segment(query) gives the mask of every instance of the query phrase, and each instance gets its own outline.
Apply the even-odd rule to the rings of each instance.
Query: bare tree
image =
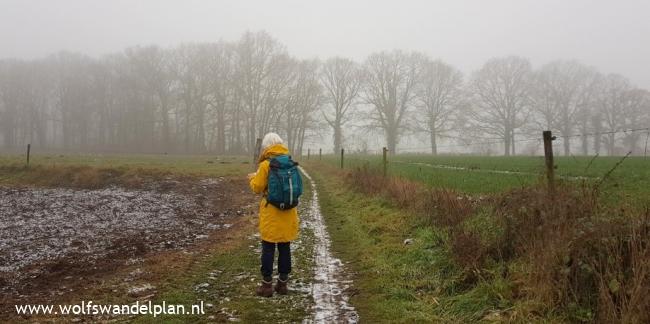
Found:
[[[87,149],[90,147],[89,138],[90,133],[93,129],[93,114],[95,113],[91,108],[90,86],[92,85],[92,79],[90,78],[89,69],[92,60],[88,57],[81,55],[69,53],[60,53],[51,58],[52,62],[56,67],[55,75],[56,79],[55,99],[55,103],[57,110],[55,118],[58,123],[61,134],[63,149],[69,149],[76,147]]]
[[[292,88],[291,87],[297,75],[297,62],[286,54],[280,55],[274,57],[271,64],[272,68],[270,71],[266,86],[264,87],[263,96],[263,104],[259,112],[256,124],[258,128],[257,133],[262,135],[270,131],[280,129],[284,123],[281,119],[288,117],[284,114],[283,105]]]
[[[598,95],[600,91],[602,83],[602,75],[595,70],[588,78],[584,87],[579,93],[579,97],[578,101],[580,106],[577,113],[576,120],[577,129],[580,134],[587,134],[595,131],[594,126],[594,121],[600,120],[600,116],[598,106]],[[585,136],[580,136],[580,143],[582,154],[585,155],[589,154],[589,139],[593,137]]]
[[[248,151],[253,151],[256,137],[267,128],[274,107],[268,106],[275,103],[274,99],[279,95],[277,90],[278,84],[274,84],[272,73],[278,75],[282,67],[278,64],[283,60],[287,60],[286,48],[265,32],[252,33],[248,32],[243,35],[237,46],[237,87],[247,120],[246,127],[246,140]],[[258,125],[261,120],[265,120],[267,125]]]
[[[614,74],[610,74],[604,78],[602,91],[599,97],[599,107],[602,124],[607,134],[603,137],[598,136],[598,139],[604,142],[607,150],[607,154],[612,155],[616,154],[616,132],[625,129],[625,119],[623,113],[628,103],[628,96],[632,88],[628,80],[622,76]]]
[[[623,121],[625,130],[635,130],[633,131],[627,131],[623,133],[623,142],[626,150],[633,152],[637,151],[638,145],[643,136],[642,132],[636,130],[641,130],[650,127],[650,92],[644,89],[634,88],[627,92],[624,99],[625,101],[621,113],[623,116]]]
[[[5,148],[10,149],[14,148],[18,142],[19,122],[22,102],[25,95],[26,88],[25,75],[25,63],[13,60],[11,61],[7,60],[2,62],[0,66],[0,92],[2,101],[0,103],[0,119],[2,130],[2,135]]]
[[[368,57],[364,66],[365,78],[363,95],[366,102],[374,108],[370,117],[373,122],[372,126],[379,127],[384,131],[389,151],[394,153],[400,137],[406,127],[406,115],[414,103],[415,87],[419,77],[420,67],[423,56],[417,53],[405,53],[398,50],[383,52],[373,54]]]
[[[210,76],[208,80],[210,87],[206,100],[215,113],[216,120],[213,135],[216,139],[216,152],[223,155],[226,151],[226,132],[227,114],[233,110],[234,93],[235,89],[232,80],[235,74],[235,47],[224,42],[208,45],[210,50],[208,66],[207,67]]]
[[[295,76],[290,87],[288,88],[286,100],[284,104],[284,113],[281,119],[285,129],[286,139],[290,150],[298,153],[302,152],[304,141],[308,130],[314,127],[313,115],[318,111],[323,101],[323,93],[321,84],[319,83],[318,74],[319,62],[311,60],[304,60],[296,63],[295,68]]]
[[[507,57],[490,60],[463,85],[463,77],[455,68],[417,53],[394,51],[371,54],[362,65],[341,57],[329,59],[322,65],[317,60],[299,60],[291,57],[283,45],[264,32],[247,32],[236,42],[188,44],[169,49],[154,47],[135,47],[99,58],[66,52],[35,60],[0,60],[0,144],[3,149],[15,150],[29,143],[53,149],[94,151],[216,153],[240,154],[251,150],[256,138],[269,130],[283,134],[291,150],[300,154],[310,138],[322,137],[325,129],[332,129],[334,149],[339,151],[347,135],[365,152],[382,132],[388,147],[393,153],[404,134],[428,134],[432,152],[437,154],[439,137],[451,136],[451,130],[462,129],[465,138],[493,135],[503,140],[505,154],[515,154],[515,137],[529,130],[551,129],[564,136],[583,133],[580,144],[584,155],[605,148],[609,154],[638,149],[646,132],[626,132],[627,129],[644,129],[650,126],[650,100],[648,91],[634,87],[623,77],[615,75],[604,76],[575,61],[557,61],[544,65],[535,73],[525,58]],[[351,127],[355,117],[364,117],[366,132],[358,132]],[[572,147],[566,139],[563,152],[570,155]],[[493,146],[477,148],[490,155]],[[534,152],[536,147],[530,146],[527,151]],[[461,138],[463,144],[474,143]]]
[[[488,134],[500,137],[504,140],[504,154],[507,156],[515,153],[514,143],[515,131],[524,125],[529,112],[532,70],[530,62],[524,58],[512,56],[508,57],[491,59],[478,71],[474,73],[470,86],[470,90],[473,95],[474,108],[472,112],[472,118],[476,126]]]
[[[0,61],[0,135],[3,139],[5,148],[10,148],[29,143],[44,146],[48,146],[47,135],[48,125],[47,121],[51,104],[52,92],[52,75],[48,65],[40,61],[31,63],[14,60]]]
[[[439,135],[449,131],[448,127],[455,110],[459,105],[462,95],[462,73],[453,67],[439,60],[431,61],[427,59],[423,62],[421,81],[416,88],[416,93],[417,97],[416,104],[418,111],[416,122],[422,130],[426,131],[429,135],[432,154],[437,154],[437,138]]]
[[[544,65],[535,75],[534,90],[532,95],[534,108],[542,117],[545,129],[558,130],[560,134],[564,136],[563,145],[565,155],[570,155],[570,145],[569,136],[573,134],[576,127],[581,110],[588,106],[590,98],[583,94],[590,93],[593,77],[597,74],[594,70],[575,61],[556,61]]]
[[[353,61],[345,58],[335,57],[326,61],[323,66],[320,75],[320,79],[325,91],[325,98],[327,105],[323,107],[322,113],[323,117],[332,129],[333,133],[333,148],[335,153],[340,151],[344,139],[343,126],[351,119],[350,109],[356,104],[362,84],[362,71],[358,65]]]
[[[125,54],[133,68],[133,73],[142,80],[142,91],[154,97],[154,105],[150,108],[156,110],[151,112],[154,117],[156,124],[160,123],[160,130],[155,133],[161,135],[161,140],[160,147],[166,150],[172,149],[170,115],[170,110],[173,103],[173,97],[174,95],[172,85],[173,81],[172,74],[172,58],[169,52],[163,50],[156,46],[150,46],[148,47],[138,47],[127,49]]]
[[[182,124],[181,124],[184,152],[205,152],[205,120],[207,104],[206,99],[209,89],[209,72],[206,67],[209,66],[209,58],[208,49],[205,44],[194,44],[192,45],[184,45],[178,48],[174,51],[176,85],[178,90],[178,95],[183,105],[184,110],[177,110],[182,118]]]

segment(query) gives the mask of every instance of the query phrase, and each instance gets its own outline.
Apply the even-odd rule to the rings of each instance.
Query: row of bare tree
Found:
[[[258,136],[272,130],[284,133],[291,149],[301,151],[306,136],[318,127],[315,117],[322,104],[322,92],[318,77],[318,61],[296,60],[289,56],[284,46],[265,33],[245,33],[239,41],[184,45],[168,50],[152,47],[137,47],[97,60],[82,55],[63,53],[36,61],[3,60],[0,64],[0,132],[4,146],[9,148],[30,143],[40,146],[70,150],[201,153],[241,153],[250,150]]]
[[[290,56],[284,46],[265,32],[246,32],[239,41],[181,45],[169,50],[153,46],[130,48],[121,53],[95,59],[76,54],[62,53],[40,60],[0,60],[0,140],[8,150],[29,143],[52,149],[115,152],[152,152],[237,154],[251,151],[256,138],[269,131],[276,131],[285,137],[291,151],[302,152],[307,139],[332,133],[334,151],[340,151],[346,137],[359,136],[360,131],[345,126],[355,124],[383,132],[388,149],[394,153],[402,136],[426,133],[433,153],[437,153],[440,139],[469,143],[474,139],[492,138],[502,141],[504,155],[514,154],[516,139],[539,134],[540,129],[551,129],[563,136],[588,133],[607,134],[581,137],[580,153],[601,152],[601,144],[609,154],[617,154],[617,148],[634,149],[640,144],[642,133],[633,132],[618,134],[614,131],[650,127],[650,93],[632,86],[622,75],[606,75],[574,61],[555,61],[535,70],[527,59],[515,56],[491,59],[467,79],[453,66],[416,52],[388,51],[371,54],[363,63],[336,57],[325,61],[296,59]],[[569,155],[573,146],[565,140],[564,153]]]

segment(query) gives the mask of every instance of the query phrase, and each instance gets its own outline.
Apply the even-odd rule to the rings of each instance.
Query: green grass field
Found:
[[[536,184],[544,180],[544,162],[543,157],[526,156],[504,157],[458,156],[438,156],[412,154],[389,156],[388,174],[420,181],[432,187],[453,189],[471,194],[481,194],[505,191],[514,188]],[[601,187],[606,193],[614,195],[618,198],[630,199],[645,204],[650,203],[650,160],[642,157],[628,157],[603,182]],[[621,161],[622,157],[556,157],[556,174],[560,179],[577,182],[583,181],[597,182]],[[382,157],[377,155],[349,155],[345,157],[344,164],[346,168],[366,166],[381,173],[382,165]],[[329,156],[322,157],[331,164],[340,165],[339,157]]]

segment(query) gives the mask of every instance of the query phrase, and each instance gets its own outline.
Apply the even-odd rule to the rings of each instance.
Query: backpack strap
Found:
[[[272,176],[272,172],[273,166],[274,168],[276,163],[277,165],[277,160],[275,160],[275,157],[277,156],[273,156],[268,158],[265,160],[269,161],[269,177]],[[269,203],[268,198],[268,192],[269,191],[265,192],[264,197],[266,200],[265,208],[268,207]],[[267,185],[267,189],[268,191],[268,187]]]

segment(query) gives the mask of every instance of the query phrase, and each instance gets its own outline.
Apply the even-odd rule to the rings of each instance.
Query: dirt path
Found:
[[[314,269],[315,277],[312,286],[312,295],[315,303],[313,313],[310,318],[305,319],[304,323],[358,323],[358,315],[354,308],[349,304],[349,297],[346,292],[352,282],[345,278],[344,266],[341,261],[333,256],[331,252],[331,242],[321,212],[315,183],[306,171],[301,168],[302,173],[310,181],[312,195],[308,213],[302,220],[308,226],[313,230],[315,235],[314,250],[315,265]]]

